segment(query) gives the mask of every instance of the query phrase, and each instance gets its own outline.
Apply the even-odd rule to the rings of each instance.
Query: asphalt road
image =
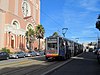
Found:
[[[89,53],[83,53],[82,55],[75,57],[71,58],[74,59],[68,63],[67,63],[61,67],[57,69],[52,71],[52,72],[46,74],[49,75],[100,75],[100,63],[99,65],[96,58],[96,54],[95,56],[92,52],[87,52]]]
[[[13,59],[5,60],[0,61],[0,75],[21,75],[29,72],[39,68],[45,63],[45,59],[44,56],[39,56],[37,57],[29,57],[17,59]],[[49,64],[48,62],[47,64]],[[21,71],[22,71],[22,72],[21,73]]]
[[[48,62],[45,60],[45,56],[40,56],[36,57],[29,57],[17,59],[12,59],[0,61],[0,75],[40,75],[49,70],[63,63],[63,62],[56,61]]]
[[[96,55],[95,55],[92,53],[83,53],[75,57],[72,57],[71,59],[64,61],[53,61],[49,62],[45,61],[45,57],[44,56],[36,57],[31,57],[16,59],[12,59],[0,61],[0,75],[100,75],[100,63],[99,65],[96,59]]]

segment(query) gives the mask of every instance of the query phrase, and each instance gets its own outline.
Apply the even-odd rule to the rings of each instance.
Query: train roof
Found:
[[[74,44],[78,44],[82,45],[79,43],[74,41],[64,37],[60,36],[50,36],[46,38],[55,38],[59,37],[64,39],[65,40],[72,42],[76,43]]]

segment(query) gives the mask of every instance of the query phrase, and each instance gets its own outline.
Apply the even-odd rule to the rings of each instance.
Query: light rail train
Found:
[[[83,52],[83,45],[68,39],[64,38],[65,37],[55,36],[49,36],[51,37],[47,37],[45,41],[46,41],[45,54],[46,60],[52,59],[56,59],[65,60],[73,56],[77,56],[76,55]]]

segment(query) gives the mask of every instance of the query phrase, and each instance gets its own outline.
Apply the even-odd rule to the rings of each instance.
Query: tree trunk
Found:
[[[38,48],[40,51],[40,37],[39,40],[39,48]]]
[[[31,50],[31,42],[29,42],[29,50]]]

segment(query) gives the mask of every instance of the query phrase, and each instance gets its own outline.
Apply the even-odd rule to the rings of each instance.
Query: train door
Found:
[[[66,55],[67,53],[67,58],[70,58],[71,56],[71,52],[72,48],[71,45],[72,45],[70,40],[67,40],[67,51]]]
[[[74,42],[72,40],[72,50],[71,55],[73,58],[74,54]]]
[[[61,56],[65,56],[66,54],[66,44],[64,40],[65,39],[59,38],[59,55]]]

